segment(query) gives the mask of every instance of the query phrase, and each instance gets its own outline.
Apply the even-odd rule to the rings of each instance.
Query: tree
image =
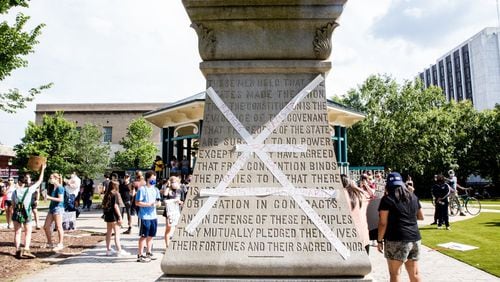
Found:
[[[77,151],[77,153],[74,159],[75,163],[75,169],[79,175],[88,177],[89,178],[95,178],[107,169],[110,161],[110,145],[107,143],[102,143],[102,132],[97,125],[89,124],[85,124],[79,132],[75,143]]]
[[[24,31],[25,25],[30,18],[19,12],[16,18],[15,22],[11,27],[7,21],[0,22],[0,81],[3,81],[15,69],[27,66],[28,62],[22,57],[34,52],[33,46],[38,43],[37,39],[44,25],[42,24],[37,25],[34,29],[29,32]],[[0,111],[13,113],[18,109],[25,108],[27,103],[33,100],[35,96],[45,89],[50,88],[52,83],[29,90],[24,96],[18,89],[10,89],[5,93],[0,93]],[[19,6],[22,7],[28,7],[28,1],[24,0],[0,0],[0,14],[5,14],[13,7]]]
[[[14,146],[16,154],[15,164],[19,167],[24,167],[30,155],[42,155],[47,157],[47,175],[53,172],[57,172],[66,175],[71,173],[76,167],[74,162],[74,158],[76,154],[75,141],[78,135],[75,124],[63,118],[63,112],[57,112],[54,116],[44,115],[42,124],[38,125],[30,121],[25,131],[25,135],[22,139],[22,143]]]
[[[158,150],[154,143],[150,141],[153,131],[152,127],[144,118],[140,117],[132,121],[128,127],[126,136],[120,141],[120,146],[121,144],[125,150],[116,152],[112,162],[114,166],[122,169],[135,168],[143,168],[150,167],[158,151]]]

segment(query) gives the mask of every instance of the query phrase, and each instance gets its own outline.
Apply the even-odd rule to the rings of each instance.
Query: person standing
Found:
[[[62,218],[64,211],[64,196],[65,190],[63,186],[63,179],[61,175],[57,173],[52,173],[49,178],[49,181],[54,187],[50,196],[47,196],[47,199],[50,200],[49,209],[45,221],[44,225],[44,229],[47,240],[47,247],[52,249],[54,251],[59,251],[64,248],[63,243],[64,235],[64,231],[62,225]],[[52,243],[52,226],[51,226],[54,221],[58,234],[58,243],[55,247]]]
[[[83,196],[82,194],[83,202],[83,208],[84,210],[87,206],[87,209],[89,212],[92,204],[92,200],[94,192],[94,184],[93,180],[88,178],[89,177],[85,177],[83,181]]]
[[[127,217],[128,227],[128,229],[123,233],[126,234],[130,234],[131,232],[132,225],[131,212],[132,202],[131,202],[133,190],[132,185],[130,182],[130,176],[129,174],[125,174],[124,178],[122,183],[120,183],[119,190],[120,195],[124,205],[125,206],[121,208],[121,215],[122,219],[125,213]]]
[[[152,166],[156,174],[156,177],[158,181],[162,179],[162,177],[163,171],[165,166],[163,161],[161,157],[158,155],[157,155],[153,164],[153,166]]]
[[[443,224],[444,224],[447,230],[450,230],[448,210],[449,204],[449,199],[448,199],[451,190],[450,186],[446,183],[444,175],[437,175],[437,185],[433,186],[433,191],[432,191],[435,201],[435,205],[437,213],[437,221],[438,229],[441,229]]]
[[[156,259],[153,255],[152,252],[153,237],[155,237],[157,232],[157,220],[156,207],[160,205],[160,195],[159,191],[156,187],[156,175],[154,171],[151,170],[146,172],[145,176],[146,184],[138,189],[135,200],[135,205],[139,208],[138,215],[140,222],[140,226],[138,248],[137,262],[149,262]],[[146,254],[143,253],[146,246]]]
[[[168,181],[167,185],[165,185],[163,192],[165,207],[163,215],[166,219],[165,238],[165,242],[166,248],[168,248],[169,242],[174,234],[175,228],[178,223],[180,216],[180,207],[183,203],[182,199],[183,197],[183,190],[181,187],[181,179],[176,176],[171,176]]]
[[[119,205],[119,181],[111,180],[105,193],[102,203],[104,219],[106,223],[107,230],[106,235],[106,255],[109,256],[113,252],[114,252],[111,248],[111,239],[112,233],[114,233],[115,239],[116,254],[119,256],[126,256],[131,254],[122,249],[120,239],[120,234],[119,230],[122,224],[122,220],[121,213]]]
[[[351,208],[351,211],[355,225],[360,233],[360,238],[368,254],[369,252],[369,234],[367,216],[367,209],[369,201],[369,195],[364,191],[358,187],[357,187],[356,183],[348,178],[347,175],[342,174],[341,178],[346,198],[350,204]]]
[[[460,216],[465,216],[467,215],[463,212],[463,208],[460,203],[458,195],[458,189],[466,190],[464,188],[458,184],[458,180],[453,170],[449,170],[448,172],[449,180],[448,178],[450,189],[450,200],[452,199],[456,201],[458,204],[459,212]]]
[[[27,184],[31,182],[30,177],[25,175],[20,175],[18,179],[18,186],[13,193],[12,198],[14,209],[12,220],[14,224],[14,230],[15,234],[14,238],[14,242],[16,249],[16,258],[20,259],[23,258],[36,258],[30,251],[31,235],[32,231],[31,220],[31,200],[33,195],[40,185],[43,179],[46,164],[43,164],[41,169],[40,176],[37,182],[27,188]],[[24,226],[24,249],[20,249],[22,228]]]
[[[423,220],[423,215],[420,203],[417,197],[407,189],[399,172],[393,172],[388,175],[386,185],[386,190],[387,194],[382,198],[379,208],[379,220],[377,246],[378,251],[383,253],[387,260],[390,277],[390,281],[400,281],[400,271],[401,267],[404,263],[411,282],[422,280],[419,272],[418,263],[420,252],[421,236],[418,227],[417,220]]]
[[[35,226],[36,230],[40,230],[41,229],[39,225],[39,220],[38,205],[40,197],[40,184],[35,190],[32,195],[31,202],[31,210],[33,214],[33,218],[35,222]],[[26,179],[26,186],[31,186],[31,182],[32,182],[30,173],[25,175]]]
[[[16,190],[16,186],[13,178],[9,178],[7,184],[6,188],[5,209],[6,213],[7,229],[11,229],[12,217],[13,209],[12,200],[12,196],[15,190]]]

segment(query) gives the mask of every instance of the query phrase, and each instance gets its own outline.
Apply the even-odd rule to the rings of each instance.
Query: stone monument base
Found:
[[[165,275],[161,277],[156,281],[171,281],[178,282],[199,281],[230,282],[240,281],[251,282],[271,281],[296,282],[301,282],[305,281],[310,282],[325,282],[329,281],[340,282],[350,282],[361,281],[365,282],[374,281],[370,275],[363,277],[326,277],[308,278],[304,277],[300,278],[274,277],[206,277],[184,276],[169,276]]]

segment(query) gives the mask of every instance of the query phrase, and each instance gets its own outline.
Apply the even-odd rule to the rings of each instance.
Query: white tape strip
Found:
[[[261,151],[266,152],[306,152],[307,150],[307,145],[299,145],[277,144],[239,144],[237,145],[236,146],[236,151],[249,152]]]
[[[287,117],[301,100],[324,80],[323,76],[319,75],[312,81],[289,102],[272,120],[265,124],[264,128],[254,140],[251,135],[212,88],[207,89],[207,93],[214,103],[221,111],[221,112],[241,136],[249,145],[241,156],[237,160],[220,183],[216,187],[214,192],[220,194],[215,196],[211,196],[188,225],[185,229],[190,233],[194,232],[196,227],[200,224],[202,219],[206,216],[217,199],[225,190],[229,184],[248,159],[253,151],[263,162],[278,180],[284,188],[285,193],[291,193],[296,190],[284,174],[279,168],[261,148],[265,148],[263,143],[272,133]],[[350,252],[335,235],[329,227],[306,201],[303,196],[293,192],[292,196],[301,208],[345,260],[350,256]]]
[[[219,192],[214,189],[200,189],[200,197],[214,196],[223,197],[239,197],[254,196],[258,197],[271,196],[291,196],[298,195],[306,197],[334,199],[336,196],[336,191],[334,190],[317,189],[303,188],[294,188],[292,189],[276,187],[254,187],[250,188],[233,188],[225,189],[223,192]]]

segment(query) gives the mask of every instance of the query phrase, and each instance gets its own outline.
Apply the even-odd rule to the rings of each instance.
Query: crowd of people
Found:
[[[420,202],[414,193],[416,188],[410,175],[404,180],[398,172],[390,172],[385,180],[382,172],[367,172],[361,174],[357,182],[342,174],[341,179],[354,222],[360,233],[360,238],[368,254],[370,245],[374,246],[386,256],[391,280],[398,281],[401,267],[404,263],[412,281],[419,281],[418,263],[421,237],[418,229],[417,220],[423,219]],[[183,167],[174,159],[171,163],[171,176],[167,179],[161,179],[163,167],[162,158],[156,158],[153,169],[146,172],[136,171],[133,178],[126,173],[121,179],[116,173],[105,175],[105,179],[99,186],[99,192],[103,194],[101,206],[106,227],[106,255],[128,256],[132,255],[121,247],[120,237],[125,217],[127,221],[127,228],[124,234],[130,234],[134,225],[133,216],[137,215],[138,238],[137,262],[148,262],[157,258],[152,253],[152,242],[157,233],[158,222],[157,209],[162,203],[165,207],[163,214],[166,226],[164,235],[165,247],[168,247],[180,218],[181,210],[187,194],[191,177],[190,170],[183,171]],[[17,184],[11,179],[6,183],[0,183],[7,217],[7,228],[13,227],[16,258],[32,258],[36,257],[30,252],[31,230],[31,222],[34,221],[36,229],[40,229],[37,207],[40,196],[40,187],[46,166],[44,165],[36,182],[32,182],[30,174],[19,175]],[[54,187],[46,198],[50,203],[43,228],[47,239],[46,247],[59,252],[64,246],[63,213],[73,210],[77,215],[82,210],[91,210],[95,184],[92,179],[84,178],[82,182],[74,172],[67,180],[57,173],[52,173],[49,178],[49,183]],[[454,171],[450,170],[447,178],[442,175],[436,175],[432,190],[435,206],[435,223],[440,228],[450,229],[448,214],[449,197],[456,197],[457,189],[464,188],[458,185]],[[57,232],[57,241],[52,240],[52,232],[55,228]],[[114,236],[115,249],[111,245],[111,240]],[[20,248],[23,240],[25,248]]]

